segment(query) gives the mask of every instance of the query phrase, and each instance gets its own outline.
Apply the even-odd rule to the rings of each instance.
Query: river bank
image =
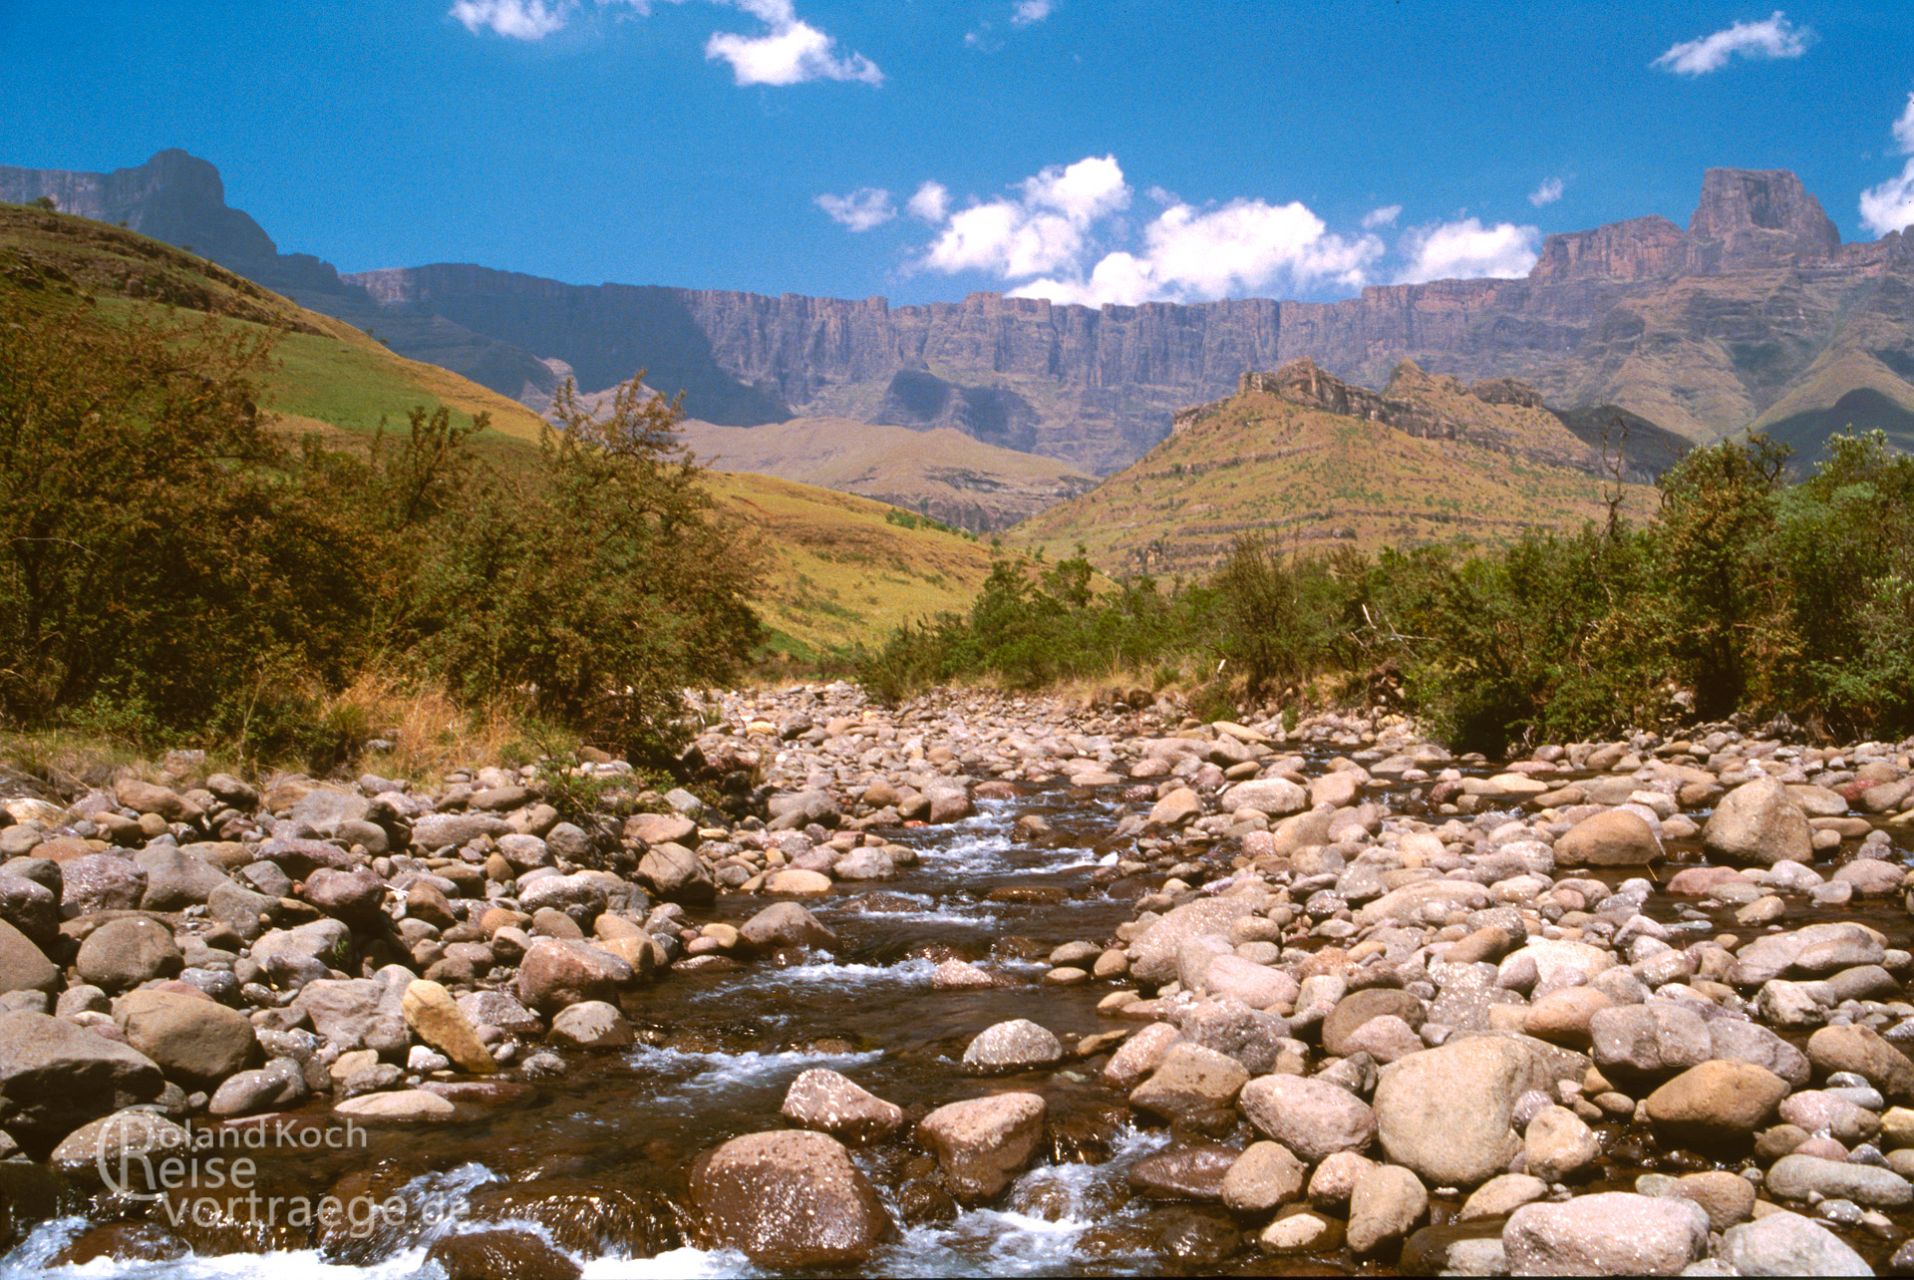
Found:
[[[948,691],[890,710],[839,684],[723,697],[695,751],[705,795],[620,796],[618,762],[585,763],[606,812],[564,823],[535,774],[479,769],[433,793],[379,777],[350,784],[180,776],[8,804],[0,837],[6,1024],[0,1031],[0,1124],[20,1153],[0,1163],[12,1271],[204,1275],[368,1265],[380,1274],[545,1275],[824,1270],[1078,1274],[1374,1266],[1411,1271],[1898,1268],[1914,1201],[1914,1025],[1903,879],[1914,793],[1907,744],[1812,748],[1728,732],[1549,748],[1504,764],[1453,756],[1382,715],[1205,726],[1145,697],[1097,705]],[[161,1166],[186,1135],[267,1129],[246,1188],[212,1185],[215,1156]],[[259,1203],[329,1197],[347,1218],[302,1224]],[[352,1204],[398,1206],[358,1229]],[[337,1148],[286,1135],[344,1132]]]

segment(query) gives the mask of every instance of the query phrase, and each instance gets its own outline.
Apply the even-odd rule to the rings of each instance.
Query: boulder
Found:
[[[1267,1213],[1300,1198],[1307,1183],[1308,1169],[1295,1155],[1278,1142],[1260,1140],[1250,1144],[1231,1165],[1222,1182],[1222,1199],[1225,1206],[1237,1212]]]
[[[1746,1061],[1714,1059],[1692,1067],[1659,1086],[1643,1101],[1646,1114],[1657,1131],[1675,1142],[1699,1147],[1744,1142],[1770,1118],[1789,1090],[1789,1083],[1762,1066]]]
[[[740,1249],[756,1266],[778,1268],[841,1266],[863,1262],[892,1229],[879,1197],[840,1143],[826,1134],[802,1130],[755,1133],[732,1139],[698,1160],[691,1174],[690,1200],[705,1247]]]
[[[1767,866],[1784,861],[1811,862],[1813,858],[1813,836],[1807,815],[1781,782],[1761,777],[1735,788],[1723,797],[1701,832],[1707,852],[1724,860],[1738,864]]]
[[[247,1115],[262,1111],[277,1110],[297,1104],[308,1095],[308,1087],[298,1063],[281,1057],[260,1068],[241,1071],[227,1078],[214,1092],[208,1105],[209,1114],[221,1118]]]
[[[160,1067],[167,1077],[191,1088],[209,1088],[252,1063],[258,1049],[253,1026],[244,1015],[201,996],[161,990],[140,990],[127,993],[116,1002],[113,1015],[128,1044]]]
[[[1914,1202],[1914,1186],[1892,1169],[1795,1152],[1781,1157],[1768,1172],[1764,1184],[1768,1193],[1777,1198],[1807,1202],[1814,1197],[1844,1199],[1872,1208],[1902,1208]]]
[[[1369,1106],[1348,1090],[1322,1079],[1271,1073],[1251,1080],[1241,1090],[1239,1105],[1256,1130],[1281,1144],[1307,1163],[1314,1164],[1337,1151],[1361,1151],[1376,1137],[1377,1119]]]
[[[1064,1051],[1056,1036],[1044,1027],[1025,1019],[1013,1019],[990,1026],[973,1038],[964,1052],[962,1063],[965,1070],[977,1074],[1009,1072],[1053,1064],[1061,1060]]]
[[[20,991],[37,991],[53,994],[61,987],[61,971],[46,956],[35,943],[11,924],[0,920],[0,995]]]
[[[1914,1062],[1870,1027],[1859,1024],[1823,1027],[1811,1035],[1807,1043],[1807,1056],[1814,1069],[1824,1074],[1847,1070],[1863,1076],[1890,1101],[1904,1104],[1914,1102]]]
[[[615,1001],[618,989],[631,983],[636,976],[629,963],[605,950],[581,941],[544,937],[535,939],[520,961],[516,995],[528,1007],[547,1015],[567,1005],[589,1000]]]
[[[1643,866],[1658,860],[1663,852],[1654,828],[1637,813],[1626,809],[1612,809],[1583,819],[1554,843],[1555,863],[1561,867],[1580,867]]]
[[[74,966],[82,980],[110,992],[122,991],[159,977],[177,974],[182,966],[182,955],[169,928],[153,919],[135,916],[111,920],[91,932],[80,946]]]
[[[1505,1171],[1521,1145],[1514,1131],[1515,1100],[1530,1089],[1553,1086],[1525,1046],[1500,1037],[1474,1036],[1405,1057],[1381,1070],[1373,1099],[1378,1136],[1389,1157],[1435,1185],[1471,1187]]]
[[[652,846],[639,861],[638,876],[660,899],[693,904],[708,904],[715,898],[716,886],[709,869],[696,853],[677,843],[663,843]]]
[[[336,1103],[333,1108],[334,1113],[369,1125],[405,1125],[443,1123],[457,1119],[457,1104],[437,1093],[422,1089],[406,1089],[365,1094]]]
[[[1504,1227],[1502,1240],[1512,1275],[1675,1275],[1706,1254],[1709,1228],[1707,1215],[1699,1205],[1681,1197],[1653,1197],[1619,1191],[1580,1196],[1558,1203],[1530,1203],[1515,1210]]]
[[[305,984],[291,1006],[308,1017],[315,1032],[343,1052],[367,1048],[383,1057],[393,1058],[403,1054],[411,1040],[401,1003],[402,991],[373,979],[321,979]]]
[[[406,985],[400,1000],[401,1015],[421,1041],[442,1053],[461,1070],[475,1074],[489,1074],[496,1070],[496,1063],[479,1039],[476,1030],[445,987],[436,981],[417,979]]]
[[[1379,1165],[1359,1175],[1351,1194],[1346,1239],[1349,1248],[1359,1255],[1376,1252],[1384,1246],[1405,1237],[1428,1213],[1429,1195],[1422,1182],[1410,1170],[1394,1165]]]
[[[1197,1119],[1229,1108],[1250,1075],[1236,1059],[1197,1044],[1186,1042],[1172,1045],[1150,1077],[1132,1091],[1128,1099],[1132,1108],[1173,1121]]]
[[[370,928],[380,923],[387,886],[370,867],[361,866],[346,870],[318,867],[304,882],[300,897],[322,912],[358,928]]]
[[[438,1237],[427,1252],[428,1273],[443,1274],[445,1280],[576,1280],[584,1273],[579,1264],[548,1240],[524,1230],[491,1228],[450,1232]]]
[[[1594,1061],[1608,1076],[1621,1082],[1665,1078],[1710,1060],[1713,1045],[1707,1025],[1694,1010],[1660,999],[1643,1004],[1617,1006],[1597,1011],[1588,1022]]]
[[[879,1098],[838,1072],[823,1068],[812,1068],[800,1073],[788,1088],[781,1107],[782,1116],[801,1127],[828,1133],[846,1142],[858,1144],[874,1141],[892,1133],[905,1121],[902,1108]]]
[[[932,1111],[918,1124],[917,1137],[938,1160],[951,1193],[961,1201],[972,1204],[995,1197],[1026,1166],[1042,1138],[1046,1105],[1041,1095],[1017,1091],[944,1105]]]
[[[1185,943],[1205,934],[1227,935],[1230,927],[1236,920],[1253,913],[1255,904],[1241,897],[1225,896],[1203,899],[1177,906],[1149,925],[1130,945],[1131,974],[1137,981],[1154,984],[1166,983],[1176,978],[1178,956]]]
[[[65,1020],[38,1012],[0,1013],[0,1126],[30,1150],[45,1150],[87,1121],[156,1098],[165,1084],[160,1067],[133,1048]]]
[[[1309,807],[1308,795],[1303,787],[1285,778],[1276,777],[1251,780],[1239,783],[1227,790],[1221,798],[1221,806],[1224,811],[1232,814],[1241,809],[1249,808],[1275,818],[1297,813]]]
[[[1784,1276],[1861,1277],[1875,1274],[1862,1257],[1827,1228],[1799,1214],[1777,1209],[1756,1220],[1728,1228],[1723,1235],[1720,1257],[1741,1276]]]
[[[154,844],[135,854],[134,860],[146,879],[140,903],[141,909],[151,911],[175,911],[206,902],[212,892],[227,881],[227,876],[204,858],[172,844]]]
[[[785,947],[835,947],[837,935],[797,902],[776,902],[762,909],[744,923],[739,930],[741,941],[755,950],[773,950]]]
[[[1383,1016],[1401,1017],[1412,1029],[1419,1029],[1425,1020],[1426,1011],[1422,1001],[1415,996],[1398,988],[1372,987],[1351,993],[1337,1002],[1321,1023],[1320,1037],[1325,1054],[1345,1057],[1349,1052],[1347,1039],[1370,1020]]]
[[[551,1033],[552,1040],[577,1048],[592,1049],[623,1048],[632,1045],[636,1040],[635,1029],[615,1005],[602,1001],[587,1001],[566,1006],[553,1015]]]

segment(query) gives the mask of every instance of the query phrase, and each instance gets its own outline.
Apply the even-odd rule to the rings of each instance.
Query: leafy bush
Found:
[[[513,473],[486,464],[473,445],[487,421],[457,426],[447,411],[413,410],[404,433],[382,434],[363,452],[286,439],[255,407],[257,380],[270,368],[270,341],[209,319],[200,324],[85,323],[28,312],[0,328],[0,716],[22,726],[89,723],[131,742],[213,734],[253,757],[301,756],[321,766],[344,761],[375,733],[358,709],[325,701],[364,670],[390,670],[439,681],[476,707],[511,698],[598,744],[661,758],[679,732],[684,688],[734,678],[759,633],[748,602],[760,561],[718,514],[677,434],[678,408],[631,381],[601,414],[587,411],[566,386],[536,461]]]
[[[1457,745],[1497,753],[1513,741],[1586,737],[1683,717],[1787,713],[1829,733],[1899,735],[1914,726],[1914,463],[1877,433],[1833,438],[1824,462],[1791,484],[1784,449],[1759,436],[1694,451],[1661,479],[1662,511],[1644,527],[1590,525],[1574,535],[1534,534],[1492,551],[1430,546],[1365,558],[1345,550],[1318,557],[1283,556],[1261,540],[1241,539],[1210,578],[1163,595],[1146,579],[1093,599],[1086,565],[1066,560],[1036,581],[1007,561],[999,563],[969,612],[903,628],[859,668],[878,694],[891,698],[940,680],[988,675],[1027,688],[1063,677],[1179,669],[1192,657],[1211,675],[1192,697],[1206,715],[1229,704],[1216,665],[1252,702],[1281,692],[1287,705],[1320,676],[1383,686],[1399,678],[1405,703]]]

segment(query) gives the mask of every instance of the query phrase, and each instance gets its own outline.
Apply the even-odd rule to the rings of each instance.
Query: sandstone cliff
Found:
[[[1381,387],[1401,360],[1467,380],[1517,377],[1565,412],[1613,404],[1690,441],[1711,440],[1761,421],[1812,452],[1829,430],[1852,423],[1914,436],[1914,259],[1900,232],[1875,243],[1844,245],[1819,204],[1789,172],[1709,169],[1687,228],[1655,216],[1549,237],[1527,278],[1370,287],[1354,298],[1326,303],[1249,300],[1091,309],[987,294],[927,305],[623,285],[580,286],[463,264],[399,268],[343,278],[313,258],[280,254],[249,217],[225,207],[216,171],[183,153],[171,152],[108,176],[0,168],[0,198],[22,200],[49,193],[64,206],[185,244],[306,304],[375,331],[402,353],[444,365],[538,407],[568,366],[589,391],[645,370],[660,390],[683,390],[693,415],[732,426],[824,415],[919,428],[953,426],[990,443],[1045,454],[1100,473],[1125,465],[1166,435],[1178,407],[1227,394],[1245,369],[1271,369],[1304,355],[1350,383]]]

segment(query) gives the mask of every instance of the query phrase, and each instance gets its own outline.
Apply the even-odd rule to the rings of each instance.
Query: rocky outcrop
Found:
[[[842,299],[610,284],[585,287],[462,263],[396,268],[343,277],[314,257],[282,254],[248,216],[227,208],[215,169],[181,152],[163,152],[145,165],[104,175],[0,168],[0,200],[52,196],[62,207],[186,245],[310,307],[375,330],[402,354],[440,364],[542,409],[563,374],[596,391],[647,369],[652,386],[684,393],[691,416],[737,426],[824,415],[918,427],[942,425],[1107,474],[1162,440],[1181,405],[1226,394],[1241,374],[1307,356],[1349,383],[1380,385],[1403,358],[1466,380],[1520,378],[1567,412],[1612,403],[1695,442],[1720,436],[1776,410],[1810,453],[1834,425],[1907,429],[1914,336],[1904,303],[1914,262],[1898,233],[1873,244],[1841,245],[1836,227],[1790,172],[1711,168],[1687,229],[1653,216],[1548,237],[1528,277],[1374,286],[1339,302],[1228,301],[1091,308],[982,293],[954,302],[892,308],[884,298]],[[1865,387],[1822,358],[1831,346],[1853,347],[1874,371]]]

